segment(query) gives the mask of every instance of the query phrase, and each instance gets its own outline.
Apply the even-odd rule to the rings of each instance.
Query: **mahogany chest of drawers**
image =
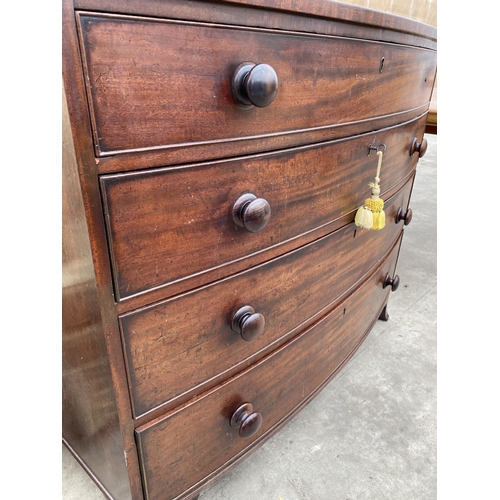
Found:
[[[425,153],[424,129],[436,71],[436,29],[410,20],[326,0],[297,2],[262,0],[196,1],[64,0],[63,13],[63,441],[109,499],[167,500],[192,498],[276,432],[343,368],[379,318],[386,320],[389,294],[398,288],[396,265],[404,228],[412,218],[409,202],[418,159]],[[369,196],[379,159],[381,195],[384,201],[385,226],[375,231],[356,226],[355,214]]]

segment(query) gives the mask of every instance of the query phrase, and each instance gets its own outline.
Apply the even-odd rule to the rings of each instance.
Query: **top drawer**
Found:
[[[418,48],[329,36],[190,22],[79,13],[79,23],[97,155],[105,155],[120,152],[185,146],[224,144],[243,138],[247,140],[320,129],[360,122],[360,132],[375,129],[371,119],[418,108],[418,114],[427,111],[436,67],[434,52]],[[237,105],[231,89],[233,76],[240,65],[245,62],[270,65],[275,71],[279,82],[275,99],[268,106],[245,108]]]

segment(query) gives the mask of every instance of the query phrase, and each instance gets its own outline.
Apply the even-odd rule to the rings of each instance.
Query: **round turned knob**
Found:
[[[255,312],[253,308],[249,306],[244,306],[237,311],[234,315],[231,322],[231,329],[236,333],[240,335],[244,340],[249,341],[253,340],[260,336],[265,331],[265,319],[263,315]]]
[[[278,78],[274,69],[270,66],[266,64],[257,64],[246,62],[240,65],[236,70],[232,80],[232,88],[233,94],[237,102],[245,107],[265,107],[272,103],[277,94],[278,86]]]
[[[244,228],[250,232],[259,232],[266,226],[270,219],[271,213],[271,208],[269,204],[265,199],[259,198],[252,194],[245,194],[238,199],[233,206],[232,213],[234,222],[239,226]]]
[[[425,154],[426,153],[428,144],[427,139],[424,138],[420,144],[417,139],[418,138],[414,138],[410,147],[410,156],[414,156],[412,155],[416,152],[420,153],[419,154],[419,158],[422,158]]]
[[[392,279],[389,274],[386,274],[383,285],[383,288],[390,286],[392,292],[396,291],[398,288],[400,283],[400,279],[398,275],[395,275]]]
[[[230,422],[231,427],[235,428],[239,428],[239,435],[243,438],[247,438],[252,436],[260,429],[262,422],[262,414],[253,411],[253,406],[249,403],[244,403],[235,411],[231,417]]]
[[[409,207],[405,214],[402,208],[399,208],[396,218],[396,223],[400,223],[398,222],[403,221],[405,226],[409,225],[412,219],[412,209],[410,208]]]

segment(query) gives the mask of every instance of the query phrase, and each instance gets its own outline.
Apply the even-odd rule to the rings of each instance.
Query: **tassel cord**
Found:
[[[370,182],[369,184],[370,188],[379,187],[380,179],[380,174],[382,161],[383,153],[382,151],[377,151],[377,155],[379,156],[376,174],[375,179],[375,183]]]
[[[385,214],[383,210],[384,202],[379,196],[380,192],[380,175],[383,152],[381,151],[377,151],[378,159],[377,171],[376,173],[375,182],[370,182],[369,185],[371,188],[371,197],[366,199],[363,205],[358,210],[355,217],[355,224],[364,229],[372,229],[377,230],[382,229],[385,225]]]

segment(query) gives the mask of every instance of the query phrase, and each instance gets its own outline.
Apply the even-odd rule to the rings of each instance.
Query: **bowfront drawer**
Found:
[[[194,276],[198,278],[204,273],[244,259],[330,224],[341,217],[354,212],[370,194],[369,182],[373,181],[377,167],[377,154],[368,154],[370,144],[386,144],[381,174],[381,187],[383,193],[407,178],[416,165],[418,154],[408,154],[417,129],[421,132],[425,126],[425,115],[418,120],[396,127],[349,139],[255,156],[178,167],[102,176],[101,185],[109,237],[117,298],[121,299]]]
[[[427,112],[435,71],[435,57],[432,51],[363,40],[203,23],[79,13],[79,25],[97,155],[107,155],[119,152],[191,146],[205,144],[219,145],[242,139],[250,140],[311,130],[319,130],[344,124],[361,123],[357,133],[373,129],[372,119],[420,109],[419,113]],[[248,62],[240,74],[237,68]]]
[[[145,488],[149,500],[171,500],[192,486],[210,478],[218,469],[239,458],[254,445],[280,426],[314,396],[351,355],[373,325],[387,300],[390,288],[383,285],[387,275],[393,276],[400,244],[399,238],[390,255],[374,273],[372,277],[352,295],[310,328],[250,368],[187,404],[137,429],[137,435]],[[240,415],[237,410],[247,402],[253,407],[246,406]]]
[[[245,272],[163,302],[120,317],[134,412],[138,416],[166,402],[182,396],[184,400],[202,392],[224,378],[255,361],[333,306],[338,299],[350,293],[366,274],[370,272],[390,250],[404,226],[397,214],[406,213],[412,185],[413,177],[399,192],[386,202],[386,228],[376,231],[360,230],[352,223],[304,247]]]

